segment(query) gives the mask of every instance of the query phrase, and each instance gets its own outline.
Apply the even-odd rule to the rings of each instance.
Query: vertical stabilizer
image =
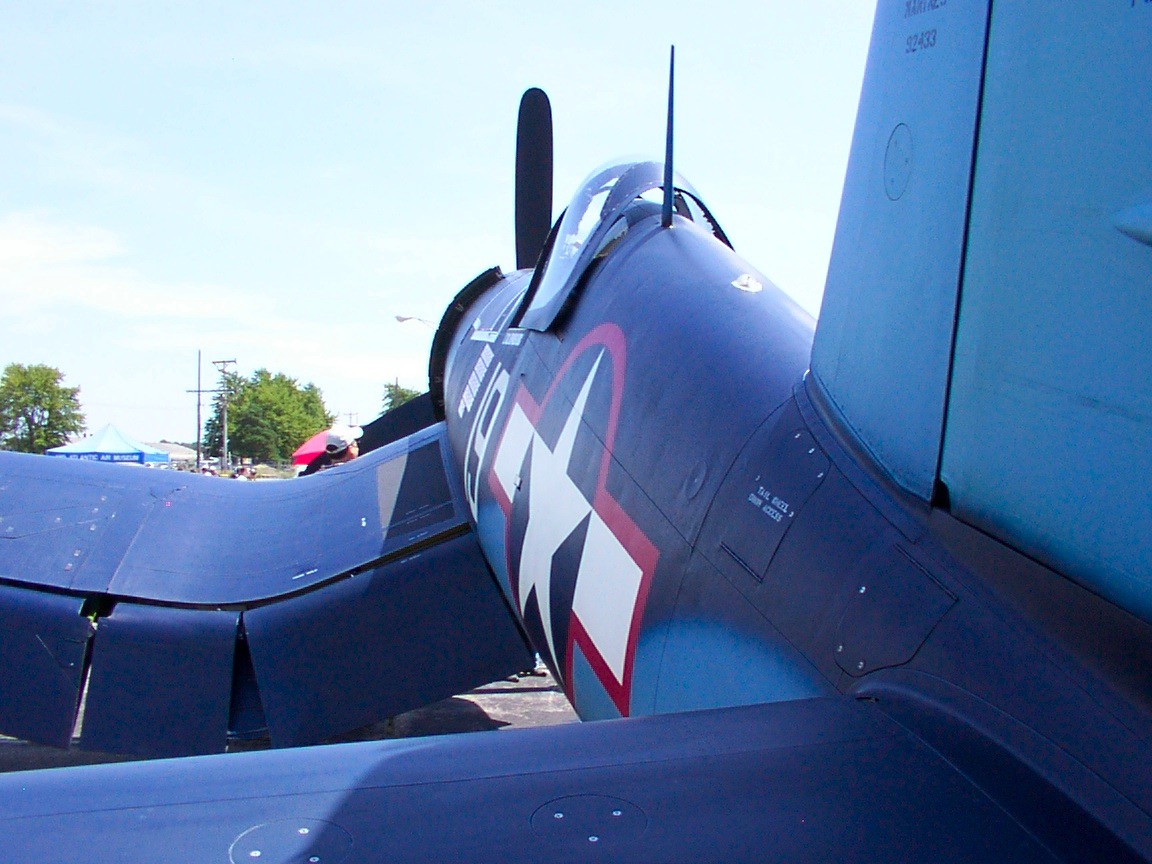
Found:
[[[1068,1],[1055,4],[996,3],[992,17],[967,248],[941,474],[949,489],[953,513],[1049,564],[1147,621],[1152,621],[1152,356],[1148,332],[1152,316],[1152,104],[1152,3]]]
[[[823,306],[813,351],[811,380],[832,415],[895,481],[924,500],[947,501],[954,515],[1032,556],[1141,618],[1152,618],[1152,354],[1147,333],[1152,316],[1152,81],[1145,71],[1152,53],[1152,2],[1029,4],[923,0],[880,0]]]
[[[931,496],[938,463],[969,199],[971,171],[983,70],[988,11],[988,2],[945,2],[937,0],[879,0],[823,304],[813,352],[812,375],[839,418],[898,483],[925,500]]]

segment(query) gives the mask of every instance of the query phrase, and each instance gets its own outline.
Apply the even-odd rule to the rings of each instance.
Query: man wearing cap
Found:
[[[338,424],[329,429],[326,436],[325,452],[321,454],[309,464],[300,476],[306,476],[331,467],[348,462],[357,457],[359,453],[358,439],[363,435],[362,427]]]

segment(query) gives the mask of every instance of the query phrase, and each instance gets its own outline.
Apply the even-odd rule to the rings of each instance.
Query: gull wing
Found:
[[[527,668],[531,656],[475,541],[440,423],[337,468],[297,480],[255,483],[16,454],[0,454],[0,732],[63,747],[77,731],[81,748],[152,756],[221,751],[228,733],[266,729],[277,747],[312,743]]]

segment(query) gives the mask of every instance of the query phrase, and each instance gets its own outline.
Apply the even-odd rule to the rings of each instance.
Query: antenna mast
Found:
[[[673,207],[673,98],[675,47],[671,45],[668,96],[666,143],[664,166],[664,190],[662,213],[662,226],[666,228],[670,227],[672,223]]]

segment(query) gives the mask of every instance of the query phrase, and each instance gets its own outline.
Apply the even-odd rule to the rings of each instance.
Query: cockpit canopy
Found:
[[[584,182],[552,230],[542,253],[519,316],[518,327],[545,331],[552,325],[592,263],[603,257],[625,237],[631,227],[648,216],[659,213],[663,190],[663,166],[661,162],[618,162],[597,169]],[[699,224],[726,245],[732,245],[686,179],[676,175],[674,179],[674,210],[676,214]]]

